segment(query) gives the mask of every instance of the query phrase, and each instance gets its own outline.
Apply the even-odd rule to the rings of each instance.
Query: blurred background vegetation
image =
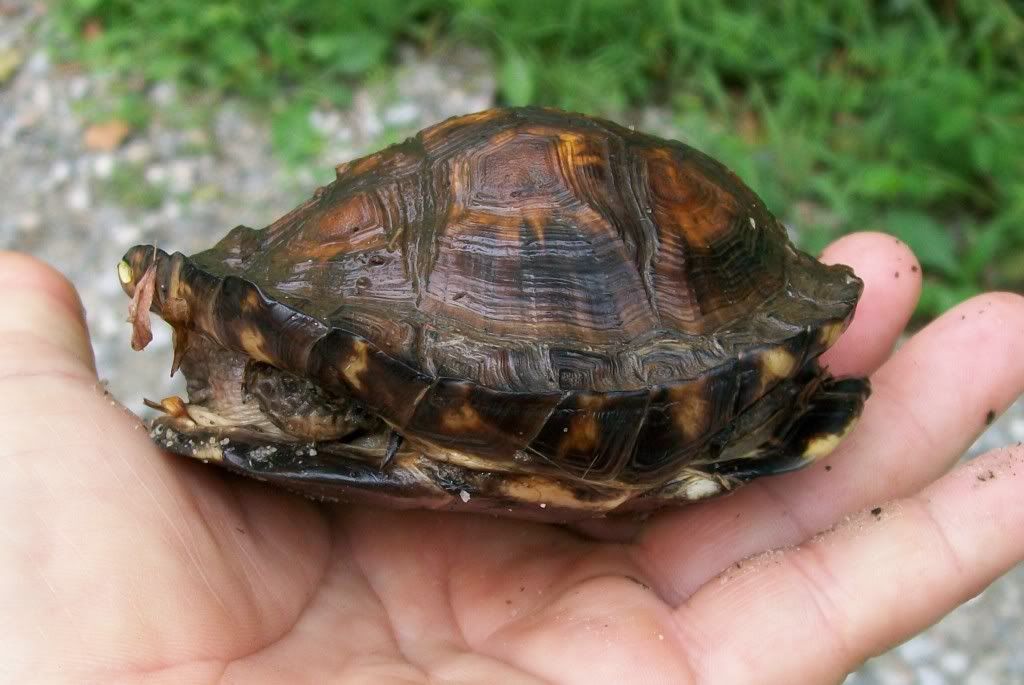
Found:
[[[150,83],[169,80],[192,92],[239,97],[268,112],[281,155],[297,163],[316,155],[319,142],[307,116],[314,105],[346,105],[355,87],[364,79],[386,79],[399,47],[410,45],[427,53],[459,42],[491,53],[502,102],[510,104],[541,103],[623,119],[648,106],[668,112],[675,128],[686,141],[721,159],[755,188],[778,215],[796,228],[805,249],[816,250],[842,233],[870,228],[892,232],[912,245],[926,268],[926,289],[919,314],[929,317],[982,288],[1024,289],[1024,20],[1017,0],[738,1],[726,0],[664,0],[630,3],[608,0],[256,0],[248,3],[222,0],[71,0],[52,7],[60,29],[52,44],[60,57],[112,72],[124,85],[118,115],[143,126],[152,104],[140,95]]]

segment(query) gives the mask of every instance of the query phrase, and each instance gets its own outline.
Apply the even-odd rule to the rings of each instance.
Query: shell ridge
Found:
[[[637,265],[652,314],[655,318],[659,327],[663,325],[654,278],[655,263],[659,252],[658,231],[650,217],[653,211],[645,190],[643,194],[643,202],[637,188],[647,188],[646,167],[638,156],[634,154],[631,147],[625,145],[623,153],[626,161],[624,165],[626,171],[618,186],[624,202],[628,205],[628,213],[638,217],[638,241],[641,246],[637,256]]]
[[[442,193],[434,186],[439,182],[448,186],[446,176],[436,174],[434,168],[435,160],[426,154],[419,176],[419,196],[424,204],[417,230],[411,230],[404,241],[406,253],[406,260],[413,283],[416,304],[418,308],[429,285],[430,273],[437,259],[438,243],[437,238],[448,220],[451,207],[449,202],[442,212],[436,197],[448,197],[450,193]]]

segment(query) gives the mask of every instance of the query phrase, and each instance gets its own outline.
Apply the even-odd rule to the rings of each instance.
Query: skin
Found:
[[[1024,297],[994,293],[975,298],[944,315],[891,353],[919,293],[921,272],[907,247],[887,235],[857,234],[830,246],[823,258],[852,265],[868,284],[855,321],[827,358],[836,373],[871,373],[875,390],[859,426],[832,457],[801,472],[757,481],[729,497],[658,514],[643,524],[603,521],[569,529],[478,516],[319,505],[157,450],[136,418],[98,389],[87,334],[74,290],[59,274],[27,256],[0,254],[0,521],[0,681],[46,683],[693,683],[837,683],[860,663],[931,624],[1024,558],[1024,508],[1024,449],[1000,449],[949,471],[993,410],[997,415],[1024,390]]]

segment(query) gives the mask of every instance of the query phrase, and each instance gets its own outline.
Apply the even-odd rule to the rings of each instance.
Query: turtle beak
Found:
[[[136,287],[147,271],[155,262],[159,261],[159,250],[153,245],[136,245],[128,250],[122,259],[117,265],[117,271],[118,279],[124,292],[130,297],[134,296]]]

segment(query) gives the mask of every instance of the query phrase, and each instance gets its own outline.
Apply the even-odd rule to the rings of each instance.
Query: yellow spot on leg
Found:
[[[255,360],[270,363],[274,363],[265,350],[266,340],[260,332],[251,328],[247,328],[241,332],[239,338],[241,346],[246,353]]]
[[[259,311],[262,307],[262,301],[258,291],[252,290],[247,291],[241,302],[241,310],[246,313],[253,313]]]

